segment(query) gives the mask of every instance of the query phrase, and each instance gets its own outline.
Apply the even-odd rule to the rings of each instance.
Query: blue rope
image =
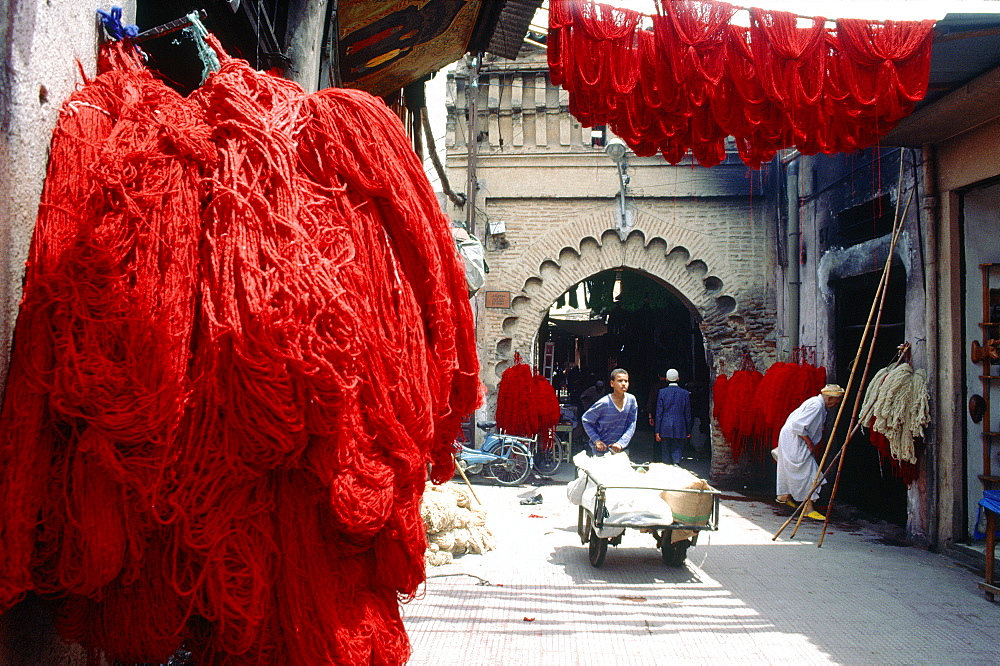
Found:
[[[139,33],[138,26],[134,24],[123,25],[122,21],[123,9],[120,7],[114,6],[109,13],[99,9],[97,11],[101,19],[103,25],[109,36],[113,39],[120,41],[126,38],[135,38]]]

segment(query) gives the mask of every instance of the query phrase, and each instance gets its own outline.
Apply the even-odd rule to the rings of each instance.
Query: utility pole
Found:
[[[467,88],[469,96],[467,134],[467,183],[466,196],[467,230],[470,235],[475,234],[476,214],[476,196],[478,187],[476,173],[478,153],[478,103],[479,87],[478,82],[480,69],[482,61],[482,52],[473,55],[474,61]]]

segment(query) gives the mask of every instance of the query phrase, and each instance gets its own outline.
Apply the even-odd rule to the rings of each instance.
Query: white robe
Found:
[[[790,494],[795,501],[800,502],[804,500],[813,484],[818,470],[818,464],[801,436],[806,434],[815,445],[821,442],[826,414],[825,404],[822,395],[817,395],[806,400],[789,415],[779,434],[776,487],[778,496]],[[819,489],[813,493],[811,499],[816,500],[819,496]],[[826,483],[825,478],[820,485]]]

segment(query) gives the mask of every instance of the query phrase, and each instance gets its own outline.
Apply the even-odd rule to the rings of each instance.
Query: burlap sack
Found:
[[[660,496],[671,508],[675,522],[687,525],[706,525],[710,519],[713,506],[713,495],[709,493],[690,493],[670,490],[661,492]],[[700,490],[711,490],[711,486],[705,481],[700,479],[696,479],[683,486],[683,489]]]

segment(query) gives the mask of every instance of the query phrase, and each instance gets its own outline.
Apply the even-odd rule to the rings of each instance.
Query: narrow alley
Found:
[[[1000,662],[1000,648],[994,638],[1000,612],[977,588],[978,575],[945,556],[910,546],[887,525],[858,519],[833,520],[822,548],[815,547],[821,524],[806,520],[792,540],[790,527],[774,542],[772,537],[790,513],[771,502],[732,492],[723,494],[719,532],[703,532],[682,568],[665,566],[651,536],[627,529],[621,546],[610,548],[602,568],[593,568],[576,532],[577,507],[568,503],[563,483],[515,488],[475,485],[475,491],[485,507],[498,548],[483,555],[464,555],[447,565],[430,568],[421,596],[403,606],[403,616],[413,647],[412,666],[449,662],[464,664],[706,664],[710,663],[981,664]],[[543,504],[522,506],[519,500],[541,493]]]

